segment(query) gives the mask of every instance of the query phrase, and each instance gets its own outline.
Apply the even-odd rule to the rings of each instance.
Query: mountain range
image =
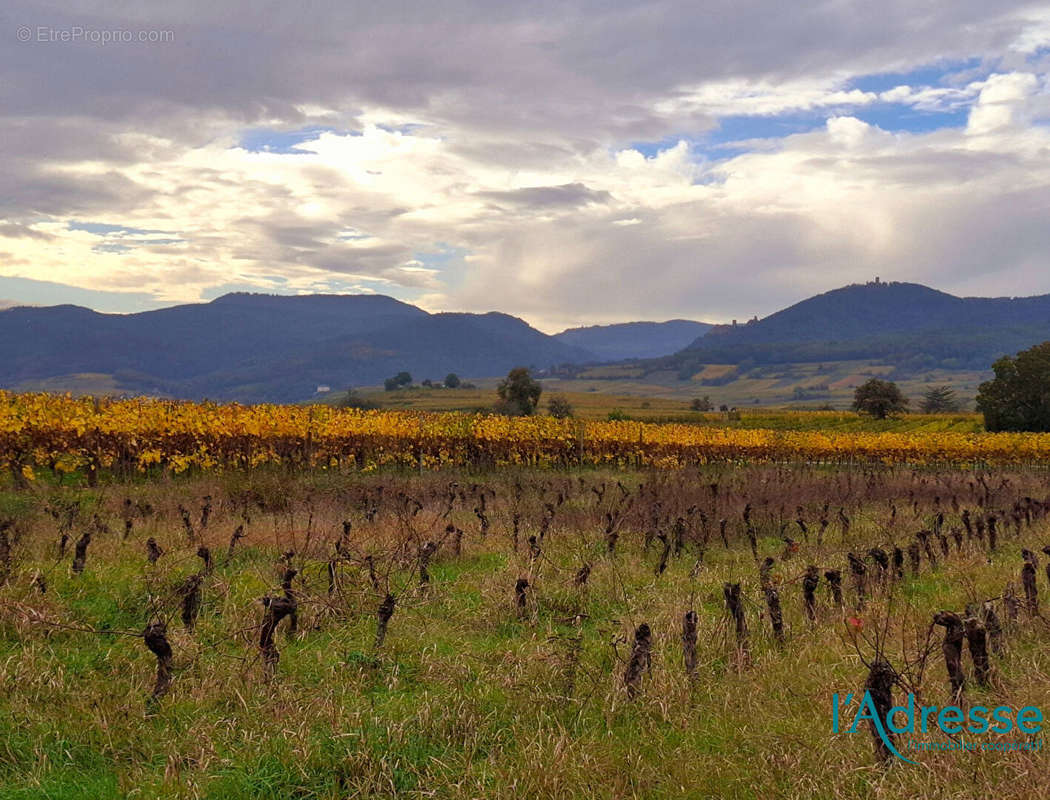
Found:
[[[0,385],[11,389],[45,381],[61,389],[64,378],[86,374],[111,376],[117,389],[125,392],[251,401],[296,401],[310,398],[322,384],[340,390],[350,386],[374,385],[404,369],[416,378],[440,381],[450,372],[469,377],[500,376],[519,364],[541,369],[560,364],[618,360],[638,355],[665,355],[689,343],[704,326],[676,321],[670,334],[658,323],[645,323],[637,335],[624,337],[618,326],[605,326],[606,336],[587,336],[585,328],[552,337],[507,314],[430,313],[407,303],[380,295],[324,295],[286,296],[234,293],[208,303],[183,305],[134,314],[103,314],[79,306],[17,307],[0,310]],[[575,343],[580,334],[594,349]]]
[[[0,310],[0,387],[68,389],[82,375],[105,376],[112,391],[222,400],[293,402],[311,398],[322,384],[334,390],[377,384],[400,371],[439,382],[451,371],[465,378],[500,376],[519,364],[536,369],[627,361],[638,374],[677,372],[683,380],[710,364],[757,365],[865,359],[894,366],[900,376],[931,369],[987,370],[994,359],[1050,338],[1050,295],[1019,298],[961,298],[917,284],[876,282],[828,291],[749,324],[713,325],[686,320],[580,327],[549,335],[508,314],[430,313],[408,303],[377,295],[322,295],[288,296],[234,293],[206,303],[182,305],[134,314],[103,314],[79,306],[13,307]]]
[[[0,385],[8,387],[57,376],[93,373],[112,375],[120,388],[129,392],[250,401],[296,401],[310,397],[322,383],[341,390],[349,386],[372,385],[404,369],[418,379],[429,377],[440,381],[449,371],[468,376],[500,375],[518,364],[538,366],[595,359],[591,353],[553,339],[506,314],[431,313],[385,296],[314,295],[292,296],[228,294],[208,303],[184,305],[134,314],[102,314],[77,306],[17,307],[0,311]]]

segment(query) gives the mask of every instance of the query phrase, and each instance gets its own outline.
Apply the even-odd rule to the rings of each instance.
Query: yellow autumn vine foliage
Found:
[[[931,463],[1029,464],[1050,462],[1050,434],[968,433],[943,432],[875,433],[724,428],[685,424],[654,424],[631,421],[586,422],[542,416],[518,418],[491,415],[345,410],[322,406],[252,405],[201,403],[148,399],[102,399],[0,392],[0,465],[29,480],[41,467],[61,472],[119,467],[143,469],[158,467],[178,472],[190,469],[243,468],[267,463],[298,467],[347,467],[371,469],[387,465],[419,466],[524,464],[554,466],[579,464],[675,467],[718,461],[766,461]]]

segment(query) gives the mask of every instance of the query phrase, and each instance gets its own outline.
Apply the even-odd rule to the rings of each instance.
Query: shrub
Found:
[[[350,409],[371,410],[376,410],[380,408],[380,404],[362,397],[352,388],[348,389],[343,399],[339,401],[338,407]]]
[[[552,417],[561,418],[569,418],[574,416],[574,408],[564,396],[553,396],[548,402],[548,412]]]
[[[698,412],[706,412],[711,411],[714,407],[708,395],[706,395],[701,398],[694,398],[690,405],[690,410]]]

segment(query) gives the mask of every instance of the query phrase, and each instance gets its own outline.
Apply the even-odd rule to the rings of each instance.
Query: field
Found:
[[[964,464],[970,466],[1044,464],[1050,456],[1050,434],[972,433],[972,417],[925,416],[901,430],[849,430],[851,418],[834,412],[798,417],[803,424],[790,426],[790,417],[770,416],[766,427],[730,427],[709,419],[691,423],[656,424],[620,419],[599,422],[546,416],[514,417],[476,414],[364,411],[318,406],[244,406],[137,399],[109,400],[40,394],[16,395],[1,393],[0,398],[0,464],[20,486],[32,481],[40,470],[57,477],[84,470],[92,483],[104,469],[123,474],[182,472],[191,469],[240,469],[275,463],[304,468],[372,470],[387,466],[444,467],[556,466],[681,467],[706,464],[752,462]]]
[[[694,397],[708,395],[716,406],[725,405],[743,408],[756,405],[810,407],[828,406],[838,409],[848,409],[852,401],[854,389],[872,377],[889,378],[895,381],[916,406],[926,388],[934,385],[951,384],[966,408],[971,408],[979,384],[990,377],[990,373],[970,371],[934,369],[899,376],[891,365],[870,361],[830,361],[822,363],[793,363],[743,366],[720,364],[709,364],[690,375],[683,376],[673,371],[643,373],[633,365],[607,365],[585,370],[571,379],[556,377],[544,379],[545,390],[551,393],[596,393],[685,402]]]
[[[611,414],[644,421],[695,421],[703,418],[689,409],[693,399],[707,397],[716,409],[724,405],[736,409],[743,417],[768,415],[771,411],[800,414],[817,409],[831,409],[848,416],[855,388],[871,377],[881,377],[892,371],[884,365],[850,362],[832,362],[827,365],[805,364],[753,367],[738,375],[731,365],[709,365],[690,380],[680,380],[674,373],[642,375],[635,367],[613,365],[588,369],[575,378],[546,377],[541,380],[544,393],[540,405],[545,409],[547,400],[555,396],[567,399],[580,419],[603,420]],[[498,379],[472,379],[473,388],[446,389],[417,386],[390,392],[373,386],[355,390],[357,395],[382,409],[469,413],[490,410],[495,402]],[[983,373],[932,371],[927,374],[895,380],[917,413],[923,394],[930,386],[951,385],[964,408],[972,408],[978,385],[989,377]],[[315,403],[340,404],[346,392],[335,391],[315,398]],[[958,416],[979,428],[979,415],[965,413]],[[726,375],[734,378],[723,384]]]
[[[610,394],[602,392],[552,391],[548,395],[565,398],[572,407],[575,418],[588,421],[605,421],[611,417],[654,423],[675,422],[718,427],[749,429],[824,430],[863,432],[928,432],[949,431],[963,433],[976,433],[983,430],[982,415],[970,412],[928,414],[910,413],[883,420],[875,420],[847,410],[816,410],[797,407],[746,407],[729,412],[716,411],[698,412],[690,409],[691,400],[649,396],[642,394]],[[419,387],[388,392],[382,391],[362,391],[359,396],[375,404],[380,410],[472,413],[490,411],[496,397],[494,388],[454,389],[431,389]],[[326,404],[337,406],[346,395],[336,393]],[[544,412],[547,395],[543,396],[539,412]]]
[[[582,419],[604,419],[613,411],[651,422],[688,415],[691,399],[708,396],[716,408],[724,405],[742,410],[773,407],[799,410],[829,407],[840,411],[850,408],[855,387],[872,377],[891,377],[916,409],[925,390],[934,385],[951,385],[965,409],[971,409],[979,384],[990,377],[990,372],[936,369],[898,377],[890,365],[867,361],[830,361],[823,363],[797,363],[745,366],[709,364],[691,375],[681,376],[675,371],[647,372],[639,365],[615,364],[587,368],[572,377],[556,374],[541,379],[545,395],[541,404],[553,395],[567,396]],[[354,388],[358,395],[386,409],[471,412],[492,409],[499,377],[471,377],[469,381],[475,388],[449,390],[420,387],[388,392],[378,386]],[[81,373],[19,383],[12,388],[21,393],[37,392],[68,393],[75,395],[116,396],[160,391],[122,383],[118,376],[99,373]],[[314,396],[310,402],[333,404],[345,397],[345,389],[334,384],[332,391]]]
[[[581,458],[579,441],[559,450],[560,422],[262,407],[256,408],[7,396],[0,445],[9,470],[0,505],[0,798],[687,798],[1042,797],[1048,764],[1042,733],[902,734],[890,739],[910,765],[881,749],[867,722],[833,729],[833,697],[881,686],[901,705],[910,691],[921,705],[1050,708],[1050,631],[1038,605],[1048,590],[1043,548],[1050,544],[1050,486],[1041,436],[1008,441],[976,433],[721,429],[705,425],[644,426],[607,423],[589,425],[596,453],[615,452],[616,458]],[[975,750],[916,751],[913,742],[942,746],[974,742]],[[869,454],[831,450],[828,441],[867,445]],[[965,446],[985,464],[959,463],[952,448]],[[910,446],[888,459],[887,441]],[[820,442],[825,464],[808,457]]]

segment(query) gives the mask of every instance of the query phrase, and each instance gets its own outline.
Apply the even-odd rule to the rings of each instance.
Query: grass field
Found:
[[[1008,617],[1002,590],[1020,574],[1022,546],[1037,552],[1050,538],[1044,507],[1030,504],[1049,495],[1045,473],[753,466],[669,472],[531,471],[348,474],[269,471],[56,488],[42,482],[27,490],[0,492],[10,550],[0,602],[0,798],[538,798],[926,798],[1043,796],[1047,752],[904,753],[919,765],[877,760],[865,722],[853,733],[831,733],[832,693],[861,692],[877,647],[898,672],[895,702],[910,688],[925,705],[951,702],[940,629],[929,626],[932,613],[990,599],[1007,629],[988,687],[977,686],[970,662],[964,704],[1050,707],[1050,631],[1039,616]],[[922,554],[918,574],[879,579],[869,548],[907,548],[919,530],[936,530],[940,512],[949,553]],[[808,564],[843,570],[844,606],[838,607],[821,578],[814,623],[804,613],[801,579]],[[295,600],[298,628],[277,627],[275,662],[260,647],[264,597]],[[173,657],[172,683],[152,702],[157,661],[141,637],[147,622],[164,622]],[[784,642],[776,640],[757,562],[767,557],[783,610]],[[722,596],[724,582],[741,583],[748,640],[737,639]],[[697,658],[692,679],[683,665],[682,617],[690,609],[697,614]],[[652,630],[651,662],[627,681],[636,631],[645,622]],[[846,551],[857,553],[872,573],[862,603],[846,569]],[[950,537],[965,511],[982,520],[981,536]],[[390,596],[396,604],[381,642],[377,614]],[[71,570],[78,544],[91,531],[81,573]],[[183,620],[193,585],[199,586],[199,611]],[[973,736],[978,741],[1039,740],[1016,734]],[[995,546],[982,526],[988,513],[999,519]],[[147,558],[148,538],[164,552],[153,565]],[[921,738],[949,742],[939,731]]]
[[[546,402],[552,396],[564,397],[570,403],[576,417],[586,420],[605,420],[611,415],[650,422],[681,422],[730,428],[789,430],[880,431],[908,432],[913,431],[970,433],[984,430],[981,415],[970,412],[925,415],[915,413],[884,420],[876,420],[846,410],[826,411],[787,407],[744,407],[731,414],[720,412],[696,412],[690,410],[690,400],[632,394],[611,394],[603,392],[559,391],[550,388],[551,381],[543,381],[546,393],[541,399],[539,413],[545,413]],[[418,387],[393,391],[363,390],[356,394],[385,409],[398,410],[475,412],[490,410],[496,400],[495,381],[469,389],[435,389]],[[336,392],[324,402],[338,404],[345,395]]]
[[[607,419],[610,413],[620,413],[639,420],[680,419],[694,421],[703,419],[701,415],[689,411],[689,400],[638,395],[580,391],[560,391],[549,388],[550,381],[544,381],[545,393],[541,399],[541,413],[545,410],[547,401],[553,396],[563,397],[571,403],[576,417],[589,420]],[[460,411],[465,412],[490,411],[497,399],[495,380],[477,382],[477,388],[459,389],[435,389],[416,387],[388,392],[376,389],[358,391],[359,395],[385,409],[432,411]],[[338,403],[341,396],[337,394],[327,400]]]
[[[548,378],[544,382],[550,392],[599,392],[616,395],[641,395],[653,398],[685,400],[707,395],[716,406],[780,406],[813,407],[828,405],[837,409],[847,409],[852,402],[854,389],[872,377],[894,380],[915,406],[929,386],[951,385],[965,408],[972,408],[979,384],[990,377],[990,373],[939,369],[898,377],[891,365],[867,361],[830,361],[823,363],[801,363],[758,365],[707,364],[686,379],[674,372],[643,372],[633,365],[607,365],[585,370],[572,379]]]
[[[557,394],[569,398],[582,419],[605,418],[614,411],[639,419],[655,420],[680,417],[694,398],[708,397],[716,409],[724,405],[742,410],[775,409],[803,410],[829,407],[840,411],[849,409],[855,388],[872,377],[889,377],[897,382],[916,410],[924,392],[931,386],[952,385],[964,409],[972,409],[979,384],[991,376],[986,372],[934,370],[901,378],[893,376],[892,366],[866,361],[844,361],[838,362],[743,366],[710,363],[684,379],[672,371],[647,373],[639,365],[617,364],[590,367],[574,377],[543,377],[544,401]],[[415,388],[386,393],[381,387],[357,387],[358,394],[386,408],[412,408],[437,411],[474,411],[493,407],[498,377],[470,378],[477,388],[452,390]],[[125,386],[114,375],[85,373],[24,382],[12,388],[18,392],[49,392],[104,396],[147,394],[165,396],[157,387]],[[337,402],[346,392],[334,384],[335,391],[314,397],[312,402]]]

